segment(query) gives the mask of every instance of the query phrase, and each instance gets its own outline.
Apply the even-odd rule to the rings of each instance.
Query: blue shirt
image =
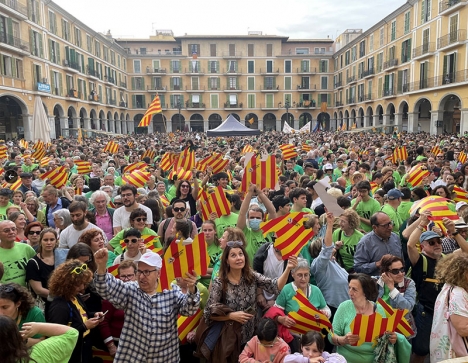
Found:
[[[62,203],[61,198],[58,198],[57,203],[54,208],[51,208],[49,205],[47,217],[48,225],[52,228],[56,228],[54,221],[54,218],[52,213],[58,210],[62,209]]]

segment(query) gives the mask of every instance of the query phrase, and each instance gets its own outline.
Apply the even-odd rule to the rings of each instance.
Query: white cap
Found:
[[[160,269],[162,268],[162,260],[160,256],[156,253],[150,251],[145,253],[141,256],[139,260],[135,261],[136,262],[142,262],[150,266]]]
[[[329,169],[333,170],[333,168],[332,164],[324,164],[326,165],[322,168],[325,170],[331,170]]]
[[[462,208],[460,207],[467,206],[468,204],[468,203],[467,203],[463,201],[459,201],[461,202],[457,202],[456,205],[456,210],[457,212]]]

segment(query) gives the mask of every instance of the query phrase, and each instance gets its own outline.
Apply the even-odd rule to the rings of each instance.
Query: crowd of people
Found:
[[[468,355],[468,138],[463,136],[395,133],[383,134],[353,132],[292,134],[266,132],[254,137],[209,138],[203,133],[124,135],[117,139],[58,139],[44,145],[46,154],[35,160],[37,145],[20,140],[0,141],[4,156],[0,173],[0,358],[1,362],[60,362],[87,363],[113,360],[118,363],[137,362],[315,362],[438,362]],[[202,232],[209,258],[208,270],[202,277],[191,270],[173,280],[169,289],[158,289],[164,261],[161,256],[174,243],[190,243]],[[262,223],[300,212],[313,236],[297,254],[286,258],[276,243],[276,234],[262,232]],[[357,316],[386,316],[388,307],[404,310],[410,333],[395,329],[387,330],[370,342],[352,328]],[[251,171],[245,164],[251,154],[275,156],[277,186],[263,189],[259,183],[241,187],[242,181]],[[298,333],[293,313],[301,312],[299,294],[331,322],[331,329]],[[214,155],[227,162],[225,168],[214,173],[212,167],[197,163],[183,175],[174,171],[174,158],[168,168],[166,155],[188,152],[198,161]],[[221,187],[231,208],[221,214],[204,215],[200,195]],[[150,176],[143,185],[134,185],[125,173],[134,164]],[[322,184],[341,212],[329,212],[330,200],[321,197],[316,183]],[[66,169],[66,184],[58,187],[51,171]],[[182,317],[193,318],[189,332],[177,325]],[[411,176],[415,169],[426,172],[418,179]],[[438,209],[428,209],[426,201],[437,202]],[[90,170],[82,171],[82,161],[90,162]],[[106,147],[111,140],[117,147],[113,151]],[[296,152],[286,156],[284,145]]]

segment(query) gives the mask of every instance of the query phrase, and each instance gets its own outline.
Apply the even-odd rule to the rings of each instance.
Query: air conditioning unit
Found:
[[[42,78],[42,83],[47,84],[48,83],[48,79],[46,78]]]

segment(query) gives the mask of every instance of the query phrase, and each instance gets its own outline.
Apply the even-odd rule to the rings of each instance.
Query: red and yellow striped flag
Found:
[[[41,158],[39,163],[40,167],[44,167],[48,166],[48,165],[52,160],[52,158],[50,157],[45,157]]]
[[[160,199],[162,203],[163,207],[165,207],[165,209],[168,205],[169,207],[170,202],[166,196],[164,195],[159,197],[161,198]]]
[[[452,199],[456,202],[460,202],[462,201],[468,203],[468,192],[466,191],[462,188],[455,185],[453,188],[453,192],[455,195],[456,196]]]
[[[279,147],[282,152],[283,156],[283,160],[287,160],[297,158],[298,154],[294,145],[290,144],[284,144],[280,146]]]
[[[136,170],[143,170],[149,166],[145,163],[146,162],[140,161],[128,165],[125,167],[124,168],[123,172],[126,173],[130,173]]]
[[[420,186],[424,178],[428,177],[431,173],[427,170],[426,166],[420,165],[415,165],[408,173],[407,182],[413,186],[414,187]]]
[[[225,192],[221,186],[216,186],[218,187],[214,188],[212,194],[204,190],[201,192],[200,201],[201,206],[202,210],[202,216],[204,222],[209,219],[211,213],[216,213],[218,218],[224,215],[229,215],[231,211],[231,205],[226,196]]]
[[[254,152],[254,151],[253,147],[249,144],[248,144],[244,146],[241,152],[241,155],[243,155],[247,153]]]
[[[7,151],[8,149],[6,145],[0,145],[0,159],[6,159],[7,157]]]
[[[150,178],[150,174],[151,173],[140,170],[135,170],[130,173],[127,173],[122,176],[122,181],[126,184],[134,185],[137,188],[143,188],[146,183],[149,179]]]
[[[224,158],[223,154],[215,153],[214,154],[204,159],[203,160],[207,167],[209,166],[212,168],[213,174],[216,174],[225,170],[229,162],[229,160]]]
[[[438,154],[443,154],[443,152],[438,145],[431,147],[431,153],[435,156],[440,155]]]
[[[374,182],[370,182],[371,190],[371,191],[373,194],[379,189],[379,185],[378,184]]]
[[[192,173],[191,171],[187,171],[181,168],[180,168],[176,170],[174,169],[169,173],[168,178],[169,180],[173,180],[176,175],[177,177],[177,179],[180,180],[188,180],[192,179]]]
[[[43,141],[41,140],[39,140],[34,144],[33,149],[36,150],[41,149],[45,149],[45,145]]]
[[[82,195],[83,191],[83,189],[81,188],[77,188],[75,187],[74,189],[75,195]]]
[[[8,188],[13,191],[15,191],[20,188],[21,184],[22,186],[22,181],[19,177],[18,180],[11,184],[9,184]]]
[[[160,274],[160,283],[157,290],[161,291],[171,288],[171,282],[178,277],[184,277],[187,272],[193,273],[192,270],[199,276],[206,275],[210,259],[209,258],[204,233],[197,234],[192,243],[184,245],[183,241],[178,244],[175,239],[170,245],[164,254],[163,261],[163,265]]]
[[[45,173],[41,175],[40,174],[40,178],[44,180],[48,179],[50,180],[50,184],[54,186],[59,189],[63,186],[65,186],[67,181],[67,171],[64,166],[60,166]]]
[[[190,149],[184,149],[180,154],[175,166],[176,169],[182,168],[185,170],[189,170],[191,171],[196,165],[195,156],[195,152],[188,150]]]
[[[74,161],[74,163],[77,167],[77,173],[80,174],[86,174],[91,172],[92,170],[92,166],[90,162],[81,160],[78,160]]]
[[[401,320],[404,314],[404,310],[398,310],[397,313],[388,318],[385,318],[377,312],[370,315],[357,314],[353,321],[351,322],[350,327],[352,334],[359,335],[359,339],[356,345],[360,345],[365,342],[370,342],[375,343],[377,338],[381,336],[388,331],[395,332],[397,327]]]
[[[149,150],[145,150],[145,151],[141,156],[141,160],[142,160],[146,157],[148,157],[152,162],[156,155],[156,151],[151,149],[147,149]]]
[[[430,215],[429,220],[433,221],[438,227],[445,231],[446,229],[442,222],[442,218],[447,218],[453,220],[458,220],[459,217],[455,209],[455,205],[445,198],[438,196],[432,195],[422,199],[411,206],[410,211],[410,215],[414,212],[419,209],[420,213],[426,211],[431,212],[431,217]]]
[[[287,316],[295,321],[297,323],[292,327],[288,329],[293,332],[301,334],[305,334],[311,330],[319,332],[324,336],[333,328],[327,316],[320,311],[313,305],[309,301],[302,291],[298,289],[295,296],[292,299],[298,303],[300,309],[296,312],[289,312]]]
[[[22,138],[19,142],[20,149],[21,148],[28,149],[29,145],[29,143],[23,139]]]
[[[305,212],[294,212],[268,221],[260,224],[260,228],[262,229],[264,236],[271,232],[275,232],[277,237],[274,243],[274,247],[281,252],[283,260],[285,260],[294,255],[297,256],[301,250],[314,235],[312,228],[305,229],[304,222],[307,220]]]
[[[118,151],[118,147],[119,149],[118,143],[115,142],[111,140],[106,145],[103,150],[103,152],[108,152],[112,154],[116,154]]]
[[[402,333],[405,337],[409,337],[415,334],[415,333],[411,327],[407,320],[404,316],[408,313],[408,310],[403,310],[403,316],[400,321],[396,327],[396,332]],[[394,309],[388,304],[383,300],[380,297],[377,302],[379,304],[384,308],[387,318],[389,318],[395,314],[399,314],[399,312],[403,309]]]
[[[43,159],[44,158],[46,154],[46,150],[43,148],[41,149],[36,149],[31,155],[31,157],[39,161]]]
[[[167,171],[171,169],[172,166],[176,164],[176,161],[178,156],[174,153],[166,152],[162,157],[160,163],[160,167],[163,171]]]
[[[157,113],[162,113],[162,109],[159,96],[157,94],[148,109],[145,113],[138,126],[139,127],[148,127],[151,121],[153,115]]]
[[[118,269],[119,265],[114,265],[112,266],[107,269],[108,273],[112,274],[114,277],[119,279]]]
[[[392,162],[395,164],[396,164],[400,161],[405,161],[408,157],[408,153],[405,145],[401,147],[396,147],[393,152]]]
[[[304,151],[308,152],[312,150],[312,146],[311,146],[307,144],[302,144],[302,148],[301,146],[302,151]]]
[[[178,330],[178,334],[181,344],[185,344],[187,343],[187,339],[186,338],[188,333],[194,330],[198,325],[203,315],[203,311],[199,309],[198,309],[196,313],[193,315],[189,317],[179,315],[177,322]]]
[[[459,162],[463,164],[466,163],[467,159],[468,158],[466,153],[463,151],[461,151],[458,158]]]
[[[127,144],[130,149],[132,149],[134,146],[134,142],[130,141],[128,141]]]
[[[5,173],[5,169],[2,167],[0,167],[0,175],[3,175]]]
[[[278,179],[276,164],[276,160],[275,156],[270,155],[263,161],[257,156],[252,156],[247,165],[244,169],[244,172],[240,190],[244,192],[247,192],[251,184],[255,184],[258,188],[263,189],[267,188],[274,189]]]
[[[78,128],[77,142],[81,145],[83,144],[83,136],[81,128],[82,127]]]
[[[208,164],[207,163],[211,156],[209,156],[196,162],[196,166],[195,166],[198,171],[206,172]]]
[[[255,121],[254,118],[255,117],[251,117],[248,121],[251,126]]]

